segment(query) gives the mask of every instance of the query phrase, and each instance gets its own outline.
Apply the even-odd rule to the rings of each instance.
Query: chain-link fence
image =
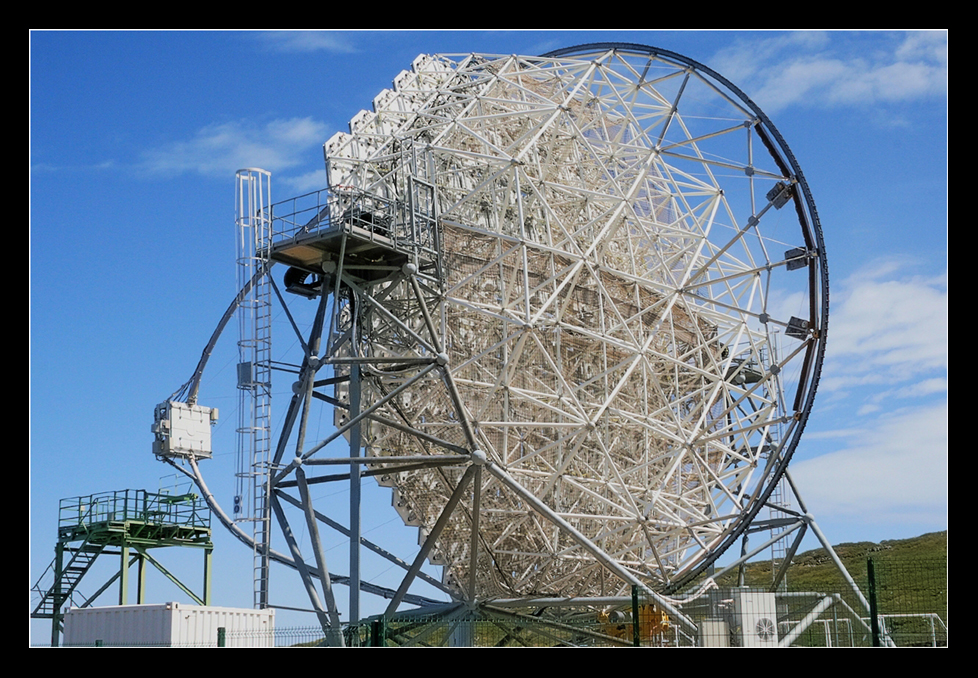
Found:
[[[875,610],[874,645],[932,647],[947,646],[947,559],[936,559],[908,561],[904,560],[895,561],[885,558],[870,558],[867,562],[866,584],[871,606]]]
[[[712,589],[682,604],[681,609],[697,626],[697,646],[802,646],[813,647],[926,646],[935,647],[947,645],[947,562],[944,558],[908,560],[874,556],[850,565],[850,572],[859,591],[854,590],[838,570],[815,567],[793,569],[786,586],[776,592],[738,587]]]
[[[594,599],[591,603],[562,601],[519,607],[485,604],[473,611],[463,605],[439,615],[403,613],[388,619],[377,617],[343,628],[344,645],[356,647],[552,647],[560,646],[653,647],[861,647],[947,646],[947,559],[905,561],[874,557],[863,561],[864,570],[851,572],[859,593],[836,571],[830,576],[795,571],[790,586],[774,592],[761,588],[711,585],[667,599],[649,597],[634,588],[631,596]],[[267,633],[224,631],[189,645],[219,647],[311,647],[329,644],[321,627],[277,628]]]
[[[531,614],[483,607],[478,612],[464,613],[457,617],[399,616],[394,620],[375,619],[347,629],[346,640],[348,645],[366,647],[576,647],[629,646],[632,640],[616,630],[609,633],[609,623],[601,622],[593,612],[535,617]]]
[[[714,588],[683,604],[681,611],[695,625],[695,633],[682,639],[682,645],[709,647],[774,647],[795,646],[818,647],[848,647],[870,645],[871,630],[866,620],[866,613],[849,603],[846,591],[791,591],[773,592],[763,589],[736,587],[732,588]]]

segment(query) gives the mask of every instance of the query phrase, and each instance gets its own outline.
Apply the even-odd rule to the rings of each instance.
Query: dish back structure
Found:
[[[481,475],[473,490],[443,519],[466,466],[428,466],[381,476],[406,524],[419,526],[422,540],[442,520],[428,559],[444,567],[445,581],[461,595],[467,585],[479,597],[621,594],[629,582],[608,573],[607,559],[657,589],[669,589],[695,575],[733,541],[765,500],[785,468],[806,420],[819,370],[827,312],[827,277],[817,218],[802,175],[771,123],[742,93],[707,68],[677,55],[636,46],[600,45],[538,57],[478,55],[419,56],[373,103],[325,145],[333,222],[356,222],[375,242],[385,238],[415,267],[402,277],[382,275],[389,258],[347,264],[348,301],[337,316],[337,333],[354,339],[337,353],[375,361],[361,370],[362,409],[376,408],[361,430],[366,453],[375,457],[418,456],[448,449],[486,461],[501,473]],[[441,357],[444,372],[420,373],[434,354]],[[347,403],[350,387],[340,383],[334,397]],[[337,425],[348,421],[340,408]]]

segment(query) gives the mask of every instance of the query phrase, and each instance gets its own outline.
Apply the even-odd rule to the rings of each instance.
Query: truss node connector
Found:
[[[154,414],[154,422],[151,429],[155,436],[153,443],[153,454],[159,458],[186,458],[193,457],[199,459],[212,457],[211,437],[211,426],[218,421],[218,409],[189,404],[176,401],[168,401],[157,405]]]
[[[447,353],[442,352],[436,355],[436,362],[438,365],[443,367],[449,363],[449,357]]]
[[[409,262],[402,265],[402,271],[405,276],[412,276],[416,274],[418,270],[418,268],[416,264]]]
[[[476,465],[483,466],[488,463],[488,459],[486,453],[479,449],[477,449],[471,452],[472,463]]]

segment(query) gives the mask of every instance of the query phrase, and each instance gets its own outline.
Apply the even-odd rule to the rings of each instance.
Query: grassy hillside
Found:
[[[908,539],[874,542],[842,543],[833,548],[863,593],[868,595],[867,560],[873,559],[876,574],[879,611],[884,614],[937,613],[947,623],[947,530]],[[795,555],[787,575],[787,589],[793,591],[841,592],[850,600],[844,579],[832,562],[825,549],[820,548]],[[772,579],[771,565],[768,561],[747,564],[745,584],[752,587],[770,587]],[[721,587],[737,585],[737,572],[730,572],[717,580]]]
[[[887,540],[880,543],[867,542],[843,543],[834,547],[838,556],[852,576],[861,586],[866,583],[867,560],[872,557],[879,567],[905,569],[918,567],[919,563],[937,564],[944,563],[942,567],[946,569],[947,551],[947,531],[942,531],[904,540]],[[790,590],[834,590],[845,585],[845,581],[833,564],[826,550],[820,548],[795,555],[787,577]],[[769,586],[771,582],[771,565],[769,561],[748,563],[745,583],[749,586]],[[734,571],[717,580],[721,586],[736,584],[737,575]],[[945,579],[945,570],[940,578]]]

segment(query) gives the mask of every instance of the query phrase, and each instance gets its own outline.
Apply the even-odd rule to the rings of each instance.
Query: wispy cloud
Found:
[[[340,32],[308,31],[276,31],[256,34],[257,38],[270,50],[287,53],[309,53],[322,51],[337,54],[355,53],[357,50],[352,39],[351,35]]]
[[[944,383],[948,366],[948,306],[946,273],[936,276],[900,276],[896,272],[908,262],[890,260],[867,267],[843,282],[840,293],[835,295],[829,330],[827,376],[819,387],[830,391],[867,384],[891,385],[892,389],[884,392],[893,397],[906,397],[939,391],[939,385]]]
[[[327,182],[326,177],[325,168],[321,167],[320,169],[297,176],[293,177],[285,177],[278,181],[277,185],[290,189],[293,194],[302,194],[324,188]]]
[[[102,171],[115,169],[120,166],[116,161],[111,159],[89,164],[65,165],[57,165],[43,162],[32,164],[29,171],[33,174],[41,174],[61,172],[65,171],[74,172],[79,172]]]
[[[868,516],[875,522],[899,525],[910,530],[931,530],[946,523],[948,492],[947,488],[948,468],[948,415],[947,402],[930,406],[901,409],[869,421],[866,427],[846,441],[841,449],[818,457],[792,463],[791,472],[809,506],[816,507],[818,518],[849,518],[865,522]]]
[[[820,403],[837,413],[830,420],[837,429],[806,432],[801,455],[823,454],[791,463],[803,497],[819,518],[886,525],[881,534],[892,534],[896,526],[906,535],[945,527],[947,514],[948,430],[947,374],[948,364],[947,272],[932,276],[912,275],[913,262],[906,259],[890,259],[873,262],[842,282],[834,296],[828,339],[828,357],[819,388]]]
[[[148,173],[169,176],[187,173],[196,173],[207,176],[226,176],[243,167],[259,166],[270,171],[279,171],[307,163],[310,157],[310,150],[324,141],[329,136],[326,124],[308,118],[277,119],[261,125],[248,121],[233,121],[209,125],[203,128],[190,140],[176,142],[144,152],[141,168]]]
[[[906,33],[886,32],[878,34],[872,50],[866,50],[866,40],[851,41],[851,33],[792,33],[759,40],[741,41],[715,55],[710,62],[719,72],[742,88],[768,113],[791,106],[834,107],[849,105],[867,106],[947,95],[947,34],[942,32],[916,32]]]

